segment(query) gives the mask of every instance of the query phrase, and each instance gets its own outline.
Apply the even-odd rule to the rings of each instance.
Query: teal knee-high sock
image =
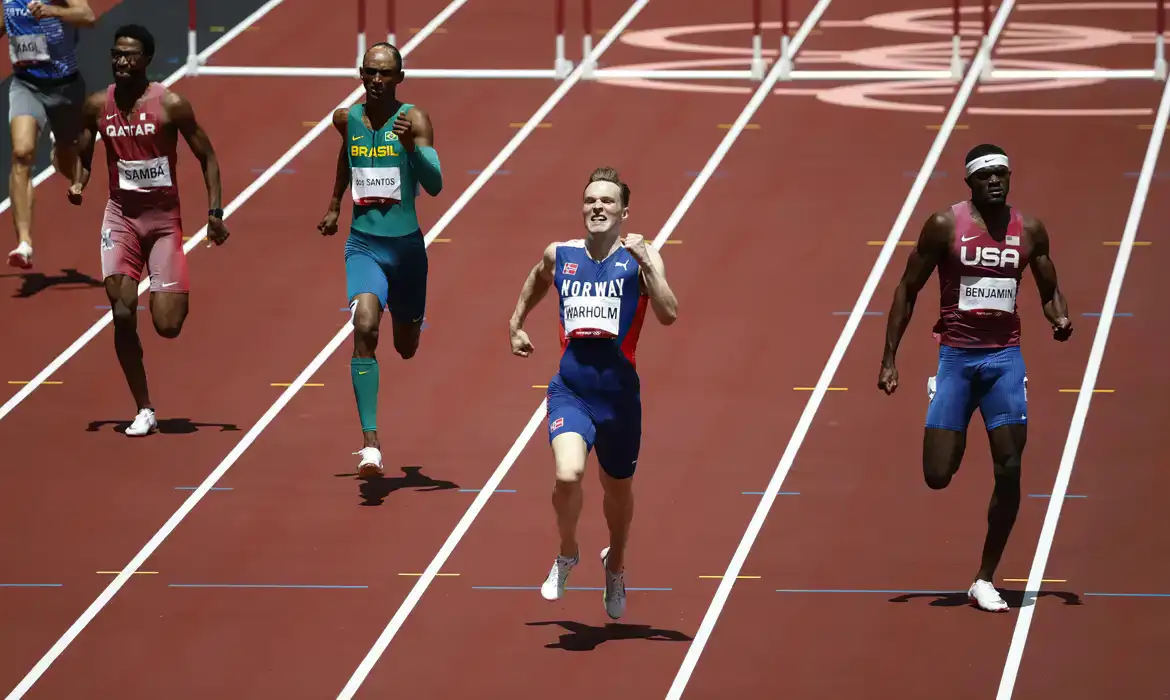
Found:
[[[379,382],[379,368],[376,358],[351,358],[351,375],[358,412],[363,432],[376,430],[376,424]]]

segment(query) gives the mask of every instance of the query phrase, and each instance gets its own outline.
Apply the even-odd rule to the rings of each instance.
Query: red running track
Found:
[[[750,578],[737,582],[688,687],[686,698],[765,693],[771,697],[905,697],[994,698],[1018,611],[997,617],[967,607],[965,591],[978,567],[991,481],[987,447],[975,420],[963,468],[947,491],[935,494],[922,485],[920,463],[926,380],[938,362],[929,330],[939,311],[935,281],[924,290],[898,357],[902,387],[892,399],[875,389],[888,307],[908,249],[900,247],[835,377],[782,489],[800,495],[779,497],[741,572]],[[1006,147],[1016,172],[1012,198],[1020,207],[1042,217],[1053,237],[1053,256],[1079,332],[1065,345],[1052,342],[1033,285],[1026,286],[1021,303],[1029,374],[1030,440],[1024,459],[1024,504],[996,581],[1011,604],[1018,607],[1028,572],[1067,433],[1077,395],[1060,390],[1079,387],[1096,323],[1082,313],[1100,311],[1116,250],[1102,244],[1120,239],[1150,132],[1137,127],[1150,123],[1162,86],[1136,83],[1009,96],[977,94],[949,143],[903,237],[913,241],[925,216],[964,197],[961,162],[968,147],[989,140]],[[1067,553],[1049,566],[1049,577],[1069,579],[1045,585],[1015,698],[1102,697],[1107,677],[1118,678],[1114,659],[1142,659],[1125,668],[1132,697],[1153,691],[1159,675],[1151,663],[1167,639],[1148,619],[1135,637],[1122,626],[1141,614],[1156,615],[1153,601],[1127,611],[1109,598],[1087,598],[1087,591],[1117,589],[1116,573],[1155,592],[1166,573],[1160,564],[1135,561],[1136,552],[1155,548],[1164,538],[1115,528],[1092,536],[1102,551],[1137,535],[1124,569],[1114,555],[1095,557],[1077,529],[1057,531]],[[785,308],[796,328],[806,329],[851,306],[877,250],[865,241],[885,238],[901,200],[866,202],[882,175],[893,180],[900,154],[921,158],[931,135],[912,116],[871,114],[853,147],[869,163],[883,163],[882,173],[842,168],[819,191],[849,194],[850,208],[816,229],[822,238],[801,260],[804,270],[822,269],[854,283],[823,288],[822,297]],[[1140,462],[1125,467],[1142,474],[1123,499],[1113,490],[1065,505],[1070,514],[1096,502],[1104,519],[1115,522],[1130,511],[1134,527],[1152,518],[1161,477]],[[837,334],[808,334],[799,358],[780,357],[775,368],[795,386],[814,386]],[[1148,106],[1148,116],[995,116],[990,108],[1099,108]],[[1139,416],[1123,392],[1095,398],[1090,426],[1116,440],[1108,424]],[[808,230],[817,226],[817,207],[786,199],[776,204],[790,227]],[[1142,65],[1149,52],[1134,50],[1069,55],[1097,65]],[[1118,338],[1106,353],[1115,366],[1135,367],[1137,347]],[[1144,378],[1135,370],[1116,369],[1103,387]],[[1102,455],[1083,451],[1078,463],[1086,474],[1100,469]],[[1074,578],[1081,568],[1101,572],[1102,559],[1116,562],[1105,576]],[[1007,24],[1042,21],[1035,13],[1019,13]],[[807,139],[791,139],[768,150],[787,152]],[[1134,266],[1125,284],[1140,288],[1141,268]],[[1091,163],[1092,177],[1069,177]],[[1074,627],[1085,645],[1072,652]],[[1158,221],[1157,211],[1147,206],[1145,221]],[[1074,552],[1081,566],[1067,571]],[[782,445],[772,444],[773,464]],[[1064,14],[1043,21],[1070,21]],[[806,287],[819,282],[810,272]]]
[[[128,440],[114,429],[132,418],[133,406],[116,365],[108,329],[53,377],[64,384],[42,386],[0,424],[7,459],[0,505],[6,539],[5,581],[62,583],[63,587],[6,591],[2,610],[9,628],[0,657],[0,679],[11,688],[103,589],[113,572],[123,567],[191,493],[180,488],[198,485],[279,395],[272,383],[289,382],[344,322],[343,237],[322,240],[315,228],[328,200],[337,145],[332,136],[318,140],[227,222],[234,236],[223,249],[192,251],[192,314],[182,338],[168,344],[149,334],[149,321],[141,319],[148,372],[164,433],[145,441]],[[196,641],[183,627],[185,615],[148,612],[149,626],[127,621],[121,600],[136,601],[155,582],[184,582],[159,561],[144,568],[161,574],[137,576],[45,675],[30,696],[87,693],[106,693],[179,696],[232,686],[213,669],[191,677],[192,655],[167,652],[168,636],[185,644]],[[221,155],[227,202],[308,130],[301,122],[321,120],[355,87],[349,81],[201,77],[176,84],[192,101]],[[459,87],[418,81],[409,96],[433,112],[447,172],[444,199],[420,205],[429,221],[473,180],[469,169],[483,167],[513,135],[509,122],[526,119],[554,88],[541,82],[472,82]],[[295,451],[259,463],[285,465],[279,483],[264,475],[261,494],[299,523],[304,513],[287,498],[319,478],[344,490],[346,520],[335,533],[312,536],[365,543],[359,533],[386,521],[367,508],[351,508],[357,486],[332,476],[351,468],[359,435],[343,406],[338,407],[319,460],[296,461]],[[33,375],[96,319],[105,295],[97,289],[4,301],[23,345],[6,344],[4,365],[22,379]],[[353,29],[343,16],[307,23],[312,3],[294,1],[282,5],[217,55],[217,63],[297,65],[320,36],[350,37]],[[407,59],[426,66],[429,57],[476,44],[474,39],[458,41],[487,27],[505,40],[495,51],[522,66],[551,62],[551,48],[517,40],[547,33],[548,18],[532,12],[530,20],[508,23],[498,19],[481,3],[472,3]],[[96,270],[96,231],[105,179],[97,175],[83,209],[42,206],[41,230],[67,232],[48,246],[38,265]],[[236,542],[247,559],[266,549],[276,557],[271,516],[249,528],[267,540],[245,545],[236,521],[216,519],[217,497],[239,493],[216,491],[200,506],[231,533],[201,540],[193,551],[206,552],[217,543]],[[188,233],[204,223],[205,199],[197,164],[188,156],[182,162]],[[254,662],[271,620],[259,620],[251,638],[236,611],[228,619],[241,626],[231,634],[249,653],[233,653],[223,671]],[[436,0],[402,8],[402,28],[421,27],[447,4]],[[284,416],[290,420],[322,421],[320,394],[308,394]],[[451,289],[450,271],[440,268],[433,277],[434,317],[441,318],[443,288]],[[327,44],[317,60],[323,65],[342,65],[351,58],[346,46]],[[26,438],[50,430],[59,441],[47,455],[44,442]],[[306,609],[294,617],[278,613],[312,636]],[[46,467],[59,474],[62,465],[70,471],[65,483],[45,482]],[[244,685],[271,682],[266,674],[243,673]],[[228,90],[251,97],[245,104],[222,101]],[[271,572],[276,580],[298,581],[295,571]],[[216,571],[200,571],[197,580],[224,580]],[[471,112],[477,117],[460,130],[454,120]],[[285,481],[296,462],[307,467],[298,478]],[[138,674],[146,657],[160,673]],[[188,606],[175,592],[164,588],[172,604]],[[396,373],[387,371],[387,396],[392,395]],[[38,194],[48,202],[54,185],[49,181]],[[307,541],[294,535],[287,538],[299,551]],[[332,690],[338,681],[325,676],[322,686]],[[278,677],[298,682],[288,667]],[[163,659],[180,665],[162,672]],[[112,655],[109,650],[125,646],[129,653]],[[206,619],[209,611],[186,607]],[[298,666],[312,674],[312,662]]]
[[[576,212],[568,208],[590,167],[611,162],[634,184],[631,230],[656,234],[748,96],[660,93],[601,85],[576,87],[434,246],[428,322],[421,353],[406,366],[385,352],[381,421],[390,466],[403,474],[364,491],[350,474],[357,434],[344,344],[253,446],[173,533],[132,580],[46,673],[29,697],[92,695],[192,697],[216,694],[320,698],[336,694],[403,598],[425,566],[483,484],[536,407],[557,360],[550,300],[529,323],[538,354],[526,363],[508,355],[502,328],[525,272],[550,238],[578,235]],[[473,586],[538,586],[554,551],[547,444],[539,430],[485,508],[437,578],[359,694],[465,697],[489,687],[522,698],[557,689],[575,698],[611,689],[618,672],[626,695],[664,695],[705,610],[720,575],[756,504],[744,491],[763,488],[808,396],[791,388],[813,384],[873,257],[909,188],[938,116],[843,109],[801,97],[767,100],[684,219],[664,253],[684,310],[681,324],[666,330],[648,322],[638,360],[645,379],[645,435],[629,585],[672,590],[634,592],[621,626],[605,618],[598,591],[571,592],[562,605],[546,604],[535,591],[483,590]],[[60,589],[6,590],[2,611],[18,630],[3,647],[0,676],[12,686],[109,581],[91,572],[122,567],[197,484],[276,397],[344,321],[340,238],[323,242],[313,230],[327,196],[336,141],[321,137],[228,222],[236,233],[228,247],[192,256],[197,295],[185,338],[165,345],[146,336],[148,365],[163,416],[187,416],[199,430],[128,442],[108,425],[84,431],[93,420],[128,420],[127,398],[105,333],[58,374],[64,385],[43,387],[0,424],[6,445],[43,425],[61,426],[63,457],[86,461],[66,488],[41,489],[42,452],[16,440],[17,471],[3,475],[8,532],[23,532],[6,564],[21,580],[65,583]],[[871,390],[884,317],[866,318],[833,384],[850,390],[829,394],[787,484],[766,527],[737,586],[686,695],[765,694],[984,697],[992,695],[1014,619],[912,599],[899,606],[869,595],[797,599],[774,588],[966,588],[978,547],[987,483],[968,476],[989,467],[975,440],[962,474],[947,494],[924,493],[917,467],[921,407],[912,376],[927,377],[934,357],[923,339],[938,302],[922,303],[902,351],[903,391],[890,400]],[[1031,119],[972,116],[952,140],[913,220],[964,195],[955,170],[971,138],[1000,140],[1018,163],[1014,200],[1045,217],[1056,240],[1056,260],[1074,313],[1098,309],[1112,261],[1099,241],[1118,240],[1147,136],[1133,119]],[[435,117],[448,187],[423,213],[431,222],[463,189],[553,88],[542,82],[417,83],[402,91]],[[1075,396],[1055,392],[1078,384],[1093,330],[1087,318],[1065,347],[1047,342],[1035,301],[1024,301],[1035,418],[1025,477],[1029,494],[1049,489]],[[288,105],[292,84],[281,80],[200,78],[177,86],[195,100],[240,188],[278,155],[350,89],[334,81],[297,81],[306,113],[232,146],[239,113],[216,109],[211,96],[226,89],[269,90]],[[488,52],[491,66],[547,64],[546,18],[517,6],[489,11],[473,0],[407,60],[413,65],[469,65]],[[219,55],[218,63],[296,64],[305,4],[284,5]],[[92,320],[62,293],[37,314],[62,318],[59,341],[24,347],[30,377]],[[598,586],[604,531],[596,488],[588,489],[576,586]],[[650,4],[631,29],[742,20],[735,8]],[[1042,604],[1025,659],[1019,698],[1031,674],[1051,680],[1061,639],[1043,640],[1047,621],[1067,609]],[[1044,503],[1026,502],[1002,575],[1025,577]],[[824,30],[807,48],[872,45],[890,38]],[[1069,506],[1121,509],[1142,494],[1134,490]],[[221,589],[182,584],[285,584],[365,588]],[[199,173],[187,162],[187,211],[201,214]],[[904,255],[897,255],[874,302],[883,315]],[[1117,85],[1081,91],[1083,105],[1114,105]],[[605,56],[606,65],[660,58],[618,45]],[[411,6],[401,26],[421,26],[441,5]],[[766,321],[779,313],[803,334],[796,345]],[[597,26],[609,26],[626,6],[596,2]],[[1129,86],[1126,101],[1152,106],[1157,88]],[[859,19],[865,8],[839,0],[829,19]],[[1064,148],[1085,123],[1107,137]],[[1089,158],[1110,176],[1068,180]],[[1059,211],[1068,194],[1097,203],[1084,211]],[[842,285],[826,285],[808,273],[817,263]],[[727,317],[727,298],[745,299],[748,312]],[[100,202],[90,201],[73,222],[92,222]]]

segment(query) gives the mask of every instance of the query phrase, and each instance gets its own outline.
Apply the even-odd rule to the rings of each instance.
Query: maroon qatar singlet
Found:
[[[102,223],[101,249],[103,276],[124,275],[136,281],[141,281],[144,268],[150,278],[152,292],[185,293],[189,291],[189,277],[183,245],[182,223],[177,182],[177,134],[163,129],[164,109],[161,100],[167,88],[152,81],[134,109],[124,118],[114,100],[114,86],[108,87],[104,112],[98,117],[107,159],[109,183],[109,195]]]
[[[972,218],[969,201],[964,201],[952,206],[956,230],[948,254],[938,267],[940,286],[940,316],[933,330],[940,343],[947,346],[965,348],[990,348],[1018,346],[1020,342],[1020,321],[1016,306],[1019,283],[1028,262],[1024,241],[1023,216],[1013,207],[1004,240],[998,242]]]
[[[163,129],[164,110],[161,101],[166,89],[161,83],[151,82],[140,100],[128,115],[122,116],[114,99],[115,86],[111,85],[107,91],[104,113],[99,117],[102,137],[107,143],[106,148],[110,193],[110,199],[118,203],[124,210],[141,208],[170,210],[179,208],[179,195],[177,183],[177,133]]]

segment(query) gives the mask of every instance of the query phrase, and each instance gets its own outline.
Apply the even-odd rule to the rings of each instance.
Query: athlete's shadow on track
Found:
[[[555,621],[529,622],[528,626],[558,625],[568,631],[560,636],[557,642],[546,644],[544,648],[574,651],[591,651],[601,644],[608,641],[638,639],[652,641],[670,641],[675,642],[692,641],[691,637],[677,631],[653,628],[648,625],[624,624],[609,623],[601,627],[593,626],[578,622],[561,620]]]
[[[901,594],[888,600],[894,603],[906,603],[915,598],[933,598],[929,605],[939,607],[956,607],[969,605],[966,591],[956,591],[947,593],[921,593]],[[1085,604],[1080,596],[1075,593],[1066,591],[1039,591],[1036,597],[1054,597],[1063,601],[1065,605],[1078,606]],[[1024,591],[1020,590],[999,588],[1001,596],[1011,609],[1017,609],[1023,607],[1024,599]]]
[[[386,476],[363,479],[359,489],[363,502],[359,505],[366,506],[381,506],[392,492],[408,488],[424,491],[433,491],[459,489],[459,485],[450,481],[434,479],[422,473],[423,466],[405,466],[400,468],[405,476]],[[338,477],[357,477],[357,472],[342,474],[337,474]]]
[[[0,278],[5,278],[18,276],[22,277],[22,285],[12,297],[17,298],[28,298],[51,287],[63,285],[80,285],[84,288],[103,288],[103,282],[72,268],[61,268],[62,275],[55,275],[51,276],[44,273],[21,273],[0,275]]]
[[[158,420],[158,429],[160,434],[189,434],[197,432],[202,428],[219,428],[219,432],[239,431],[240,429],[236,424],[195,422],[188,418],[167,418]],[[114,426],[114,431],[122,433],[131,425],[131,420],[101,420],[99,421],[91,421],[86,428],[86,432],[98,432],[104,426]]]

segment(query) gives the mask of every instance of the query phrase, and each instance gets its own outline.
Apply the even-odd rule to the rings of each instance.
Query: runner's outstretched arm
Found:
[[[192,152],[200,162],[206,186],[209,210],[217,214],[209,213],[208,228],[208,237],[217,244],[222,244],[227,238],[229,234],[222,220],[222,185],[218,159],[209,137],[198,122],[190,102],[177,93],[168,90],[164,95],[162,105],[168,117],[183,136]]]
[[[331,198],[325,215],[317,228],[323,235],[330,236],[336,233],[342,199],[350,184],[351,175],[348,158],[348,147],[346,142],[348,134],[348,115],[346,109],[337,109],[333,115],[333,126],[340,136],[340,143],[335,172],[335,179]]]
[[[653,310],[660,323],[666,326],[673,324],[678,319],[678,301],[666,278],[665,265],[659,251],[651,246],[646,246],[646,253],[649,264],[641,267],[642,279]]]
[[[67,196],[72,204],[79,205],[82,201],[82,194],[90,179],[93,158],[97,134],[100,128],[98,122],[105,100],[105,92],[97,92],[89,94],[82,105],[82,126],[78,137],[77,154],[77,163],[73,172],[73,180]]]
[[[49,17],[58,17],[62,22],[79,27],[93,27],[96,23],[96,16],[86,0],[64,0],[64,4],[55,4],[55,0],[48,0],[30,8],[34,17],[38,19]]]
[[[434,144],[434,130],[428,114],[417,107],[412,107],[407,113],[396,118],[394,131],[400,135],[401,142],[408,155],[408,159],[420,185],[432,197],[437,196],[442,190],[443,184],[440,163]]]
[[[939,263],[945,256],[950,237],[951,221],[948,213],[940,212],[932,215],[924,224],[915,247],[911,251],[903,275],[895,290],[888,318],[885,342],[878,385],[886,394],[892,394],[897,386],[896,354],[902,338],[911,319],[918,294],[928,281]]]
[[[557,243],[553,243],[546,248],[540,261],[530,271],[524,283],[516,306],[509,323],[512,350],[513,354],[526,358],[535,350],[523,328],[523,324],[527,316],[547,294],[553,283]]]
[[[1068,316],[1067,303],[1058,285],[1055,267],[1050,255],[1050,240],[1044,224],[1038,219],[1032,219],[1026,223],[1032,242],[1032,248],[1029,258],[1029,265],[1036,281],[1045,316],[1052,325],[1055,339],[1064,342],[1071,334],[1073,329]]]

